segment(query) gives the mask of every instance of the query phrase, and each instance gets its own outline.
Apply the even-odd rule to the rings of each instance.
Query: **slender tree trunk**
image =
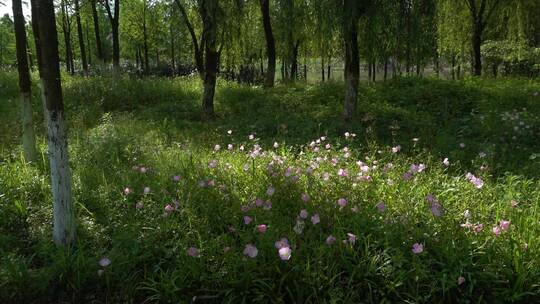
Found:
[[[472,42],[473,54],[473,75],[476,76],[481,76],[482,70],[481,52],[482,34],[482,25],[480,24],[476,24],[479,22],[475,22],[473,28]]]
[[[203,20],[205,37],[204,36],[205,58],[204,79],[203,88],[204,86],[202,104],[203,114],[206,118],[210,118],[214,116],[214,98],[219,57],[219,53],[217,50],[217,20],[218,0],[205,0],[205,1],[201,10],[201,16]]]
[[[145,65],[144,70],[144,72],[147,76],[149,73],[149,60],[148,47],[147,36],[146,23],[147,22],[143,21],[143,41],[144,59]]]
[[[87,51],[88,57],[87,55],[88,61],[88,65],[91,66],[92,66],[92,54],[90,45],[90,41],[89,28],[87,23],[85,22],[86,43]]]
[[[81,59],[83,67],[83,70],[86,74],[88,71],[88,65],[86,55],[86,51],[84,43],[84,37],[83,33],[82,28],[80,13],[79,0],[74,0],[75,8],[76,19],[78,36],[80,51],[81,55]]]
[[[95,37],[97,54],[98,60],[102,62],[102,64],[105,60],[105,59],[102,48],[101,36],[99,24],[99,18],[97,12],[96,4],[96,0],[91,0],[92,13],[94,28]]]
[[[384,81],[387,81],[388,67],[388,58],[386,57],[384,65]]]
[[[372,82],[376,82],[376,67],[377,69],[376,63],[373,63],[372,66],[373,71],[372,72]]]
[[[37,4],[39,36],[42,43],[40,49],[42,61],[40,72],[43,76],[47,113],[49,155],[51,175],[51,182],[53,201],[53,220],[54,224],[53,233],[53,240],[58,245],[67,247],[73,244],[75,240],[75,223],[74,210],[72,205],[71,178],[68,153],[67,136],[65,131],[63,99],[60,76],[56,24],[53,0],[37,0]]]
[[[42,63],[41,44],[41,40],[39,28],[38,23],[38,0],[31,0],[31,13],[32,29],[34,38],[34,42],[36,51],[36,57],[39,74],[40,80],[39,84],[40,88],[41,95],[42,105],[44,116],[44,124],[46,130],[49,123],[47,122],[48,116],[47,112],[46,103],[45,93],[43,76],[41,72],[42,70]]]
[[[298,78],[298,52],[300,41],[297,41],[293,48],[293,54],[291,66],[290,77],[292,81],[296,81]]]
[[[273,34],[271,24],[269,9],[269,0],[260,0],[260,3],[264,29],[266,42],[268,62],[264,86],[265,88],[269,88],[274,86],[275,78],[276,60],[276,56],[275,43]]]
[[[21,100],[22,128],[23,132],[22,137],[24,157],[29,162],[35,162],[37,159],[37,154],[36,143],[33,122],[33,118],[31,98],[31,83],[27,57],[27,47],[25,23],[22,7],[21,0],[13,0],[12,4],[16,43],[17,62],[19,78],[19,84],[21,95]]]
[[[323,83],[325,80],[325,67],[324,56],[321,56],[321,79]]]
[[[351,122],[355,116],[357,108],[357,97],[358,91],[360,67],[358,45],[358,15],[355,9],[355,0],[344,0],[343,9],[344,7],[344,25],[345,59],[345,69],[344,73],[345,83],[344,119],[346,123]]]
[[[171,62],[173,74],[173,77],[176,73],[176,69],[175,56],[175,44],[173,28],[172,24],[171,22],[170,29],[171,47]]]
[[[66,68],[67,72],[72,74],[74,73],[73,60],[72,56],[73,56],[72,48],[71,43],[71,34],[69,16],[67,15],[67,11],[66,4],[65,0],[62,0],[61,4],[62,20],[62,28],[64,36],[65,50],[65,54]]]
[[[330,80],[331,76],[331,59],[330,57],[328,61],[327,72],[327,80]]]
[[[452,56],[451,61],[451,74],[452,80],[453,80],[457,79],[455,77],[455,68],[456,60],[455,56]]]
[[[114,0],[114,16],[112,11],[108,0],[104,0],[105,5],[111,26],[112,30],[113,54],[113,64],[114,74],[118,75],[120,68],[120,56],[119,35],[119,30],[120,8],[120,0]]]

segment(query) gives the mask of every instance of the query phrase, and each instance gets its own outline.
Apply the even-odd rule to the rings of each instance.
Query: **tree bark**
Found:
[[[70,74],[74,74],[74,64],[72,47],[71,40],[71,26],[69,18],[67,11],[67,5],[65,0],[62,0],[61,4],[62,20],[62,28],[64,36],[66,69]]]
[[[22,7],[21,0],[13,0],[12,3],[16,44],[17,63],[19,78],[19,86],[21,94],[21,107],[23,134],[22,133],[23,151],[25,160],[29,162],[35,162],[37,159],[37,154],[36,143],[33,122],[33,117],[31,101],[31,83],[27,57],[27,47],[25,23]]]
[[[345,123],[351,122],[355,116],[357,108],[357,97],[358,91],[360,66],[359,59],[358,40],[357,42],[358,30],[358,13],[355,8],[355,0],[343,0],[344,27],[345,57],[345,69],[344,73],[345,83],[344,118]]]
[[[482,36],[482,25],[477,23],[479,22],[475,22],[473,26],[472,44],[473,54],[473,75],[477,76],[481,76],[482,70],[481,50]]]
[[[120,6],[120,0],[114,0],[114,16],[112,13],[110,5],[109,0],[105,0],[105,6],[111,25],[112,31],[113,53],[113,67],[116,73],[118,73],[120,68],[120,56],[119,35],[119,28]]]
[[[41,44],[41,54],[42,62],[40,71],[42,75],[44,86],[44,93],[46,101],[48,132],[49,155],[51,175],[51,182],[53,201],[53,240],[57,245],[68,247],[75,242],[75,223],[74,210],[72,205],[71,176],[68,159],[68,148],[64,122],[64,112],[62,90],[61,86],[56,25],[53,0],[37,0],[36,12],[38,12],[38,25]]]
[[[78,36],[81,58],[83,69],[83,70],[86,74],[88,71],[88,66],[84,41],[84,36],[83,34],[81,21],[80,12],[79,0],[74,0],[75,8],[76,19]]]
[[[101,36],[99,24],[99,18],[97,12],[96,4],[96,0],[91,0],[92,13],[94,28],[95,37],[97,54],[98,60],[102,62],[102,64],[105,60],[102,48]]]
[[[144,74],[147,75],[149,74],[149,65],[148,44],[148,39],[146,23],[146,8],[147,4],[146,0],[143,3],[144,6],[143,11],[143,19],[142,23],[143,31],[143,42],[145,67],[144,68]],[[157,64],[159,64],[158,61]]]
[[[269,0],[260,0],[260,3],[264,29],[267,49],[268,65],[265,80],[264,87],[269,88],[274,86],[275,78],[276,61],[276,57],[275,42],[272,30],[269,9]]]
[[[204,0],[201,9],[201,15],[203,22],[205,57],[204,77],[203,88],[204,86],[202,104],[203,114],[205,118],[212,118],[214,115],[214,98],[218,65],[219,57],[219,53],[217,50],[217,20],[218,0]]]

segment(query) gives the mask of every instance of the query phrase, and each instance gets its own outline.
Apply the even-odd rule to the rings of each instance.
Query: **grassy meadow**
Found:
[[[455,81],[414,78],[399,78],[360,86],[359,120],[348,126],[342,125],[343,82],[281,85],[269,90],[220,81],[216,92],[216,120],[200,120],[200,81],[195,78],[89,78],[64,76],[63,82],[79,242],[69,253],[51,244],[52,202],[40,90],[34,86],[33,99],[41,160],[32,164],[23,161],[20,135],[19,103],[16,73],[0,72],[0,303],[250,303],[254,302],[283,303],[434,303],[528,303],[538,301],[540,293],[540,82],[520,79],[470,79]]]

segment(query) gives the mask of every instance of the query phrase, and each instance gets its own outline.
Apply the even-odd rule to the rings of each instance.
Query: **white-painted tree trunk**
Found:
[[[21,96],[22,114],[21,112],[22,120],[23,134],[22,138],[23,144],[23,150],[24,156],[27,161],[36,162],[38,153],[37,153],[35,137],[33,122],[33,116],[31,102],[31,93],[22,93]]]
[[[48,112],[48,137],[49,155],[51,175],[51,181],[53,200],[54,225],[53,232],[53,239],[56,244],[64,246],[72,244],[75,239],[75,226],[74,211],[72,206],[71,185],[71,175],[69,167],[68,158],[67,140],[66,136],[63,113],[62,111],[53,110]]]

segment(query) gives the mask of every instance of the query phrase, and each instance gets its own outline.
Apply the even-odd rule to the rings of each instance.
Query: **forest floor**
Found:
[[[343,83],[334,82],[311,85],[281,85],[269,91],[220,81],[216,96],[216,118],[210,122],[199,119],[200,86],[197,79],[129,79],[63,77],[78,238],[77,247],[68,253],[53,246],[51,240],[52,203],[39,90],[34,88],[34,106],[41,160],[31,165],[22,160],[16,74],[0,72],[0,302],[111,302],[283,303],[438,302],[528,302],[540,296],[540,94],[540,82],[516,79],[473,79],[456,81],[410,78],[361,85],[357,122],[346,127],[341,123]]]

